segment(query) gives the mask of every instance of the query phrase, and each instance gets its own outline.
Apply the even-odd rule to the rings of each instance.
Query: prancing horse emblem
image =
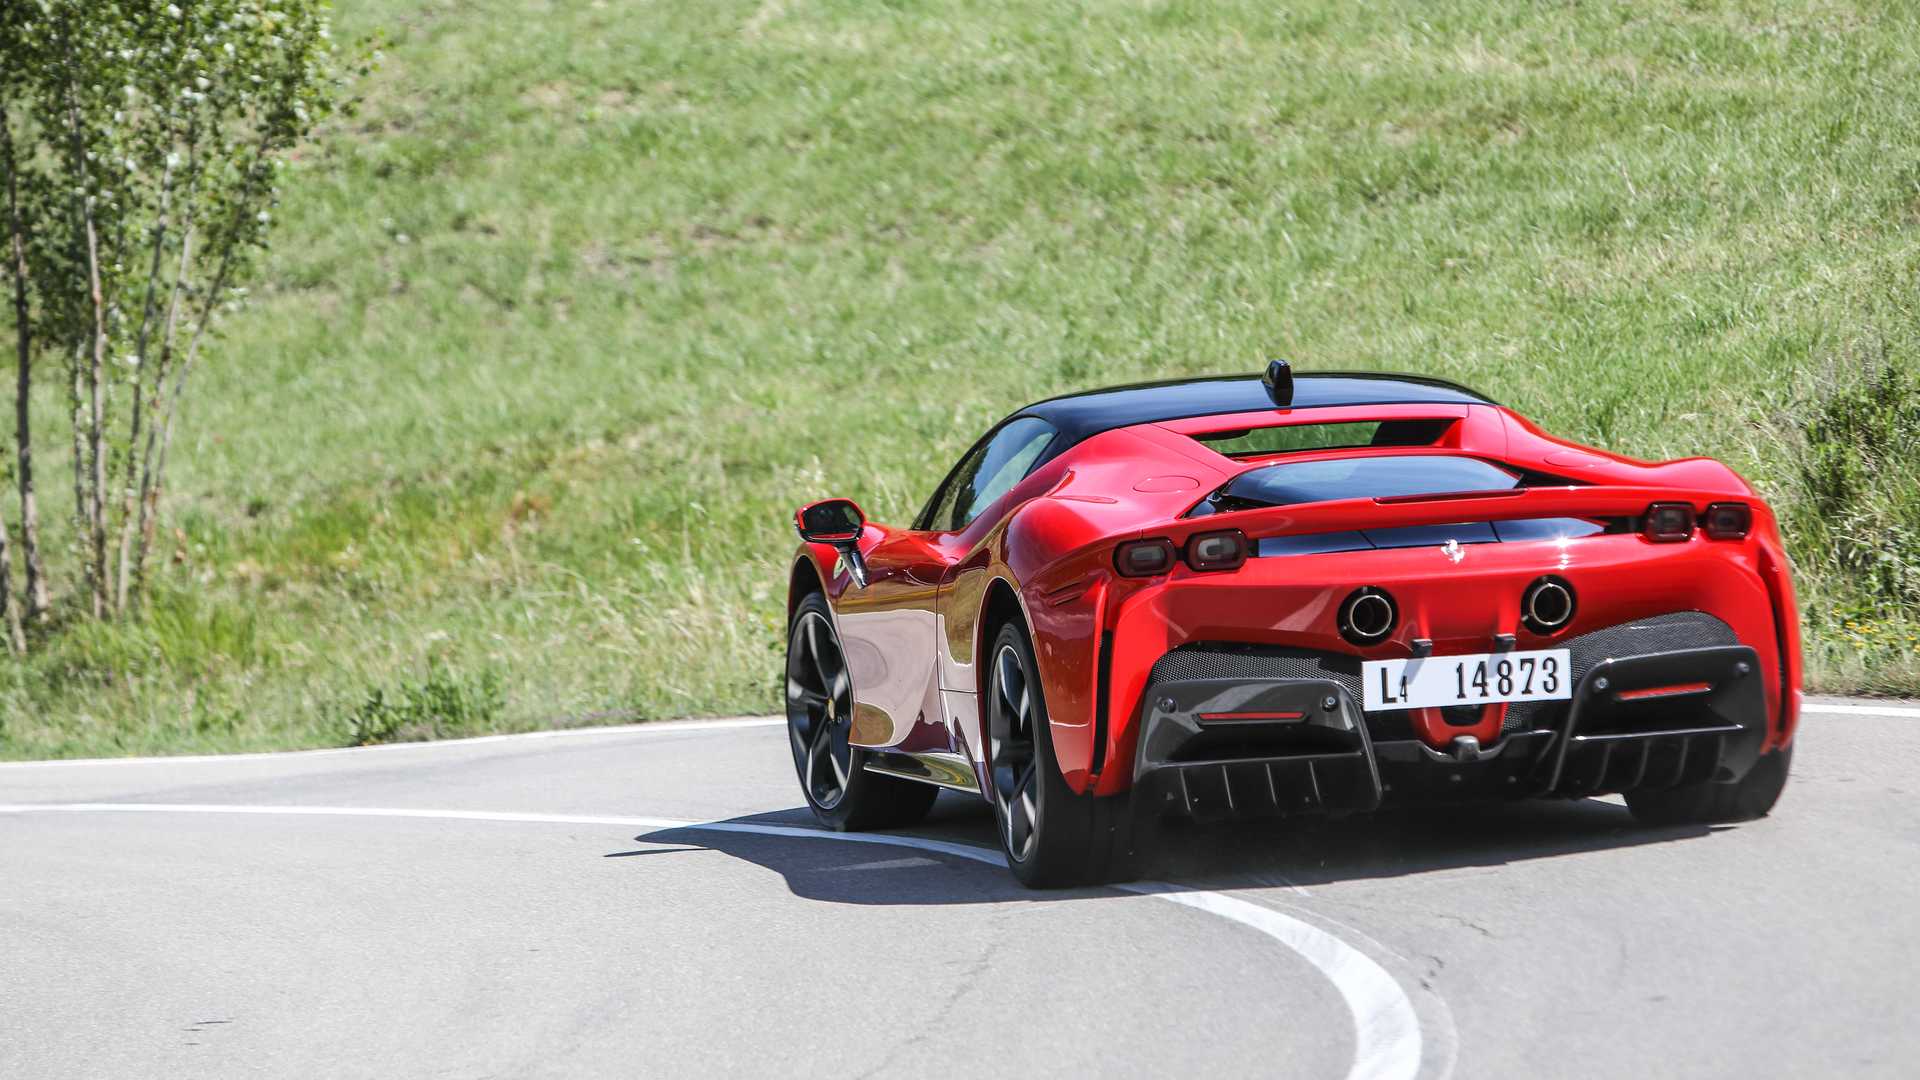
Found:
[[[1443,553],[1452,563],[1459,564],[1464,558],[1464,551],[1457,539],[1449,538],[1442,548]]]

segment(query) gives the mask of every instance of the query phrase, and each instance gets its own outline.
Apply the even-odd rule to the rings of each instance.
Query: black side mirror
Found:
[[[795,526],[800,538],[809,543],[827,544],[834,547],[846,563],[856,585],[864,589],[868,581],[867,567],[857,545],[867,520],[856,503],[848,499],[836,498],[819,501],[802,507],[795,514]]]

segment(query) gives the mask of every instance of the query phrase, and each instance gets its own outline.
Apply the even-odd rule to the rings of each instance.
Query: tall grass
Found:
[[[1920,684],[1896,648],[1861,649],[1847,622],[1912,623],[1916,601],[1873,551],[1913,564],[1912,519],[1878,419],[1851,427],[1850,395],[1910,394],[1920,230],[1920,12],[1911,4],[1182,3],[665,2],[368,0],[341,13],[348,32],[383,28],[392,42],[358,119],[328,132],[296,165],[264,287],[228,322],[190,405],[154,617],[131,627],[53,632],[35,659],[0,671],[1,755],[281,746],[344,741],[342,717],[432,676],[466,688],[497,678],[497,702],[417,729],[525,728],[598,712],[650,717],[772,708],[791,506],[826,493],[855,496],[880,520],[902,521],[983,425],[1024,402],[1066,389],[1152,377],[1255,369],[1272,354],[1312,368],[1405,369],[1469,382],[1567,435],[1647,458],[1720,455],[1781,502],[1795,529],[1819,687],[1903,690]],[[1843,515],[1808,513],[1828,483],[1849,484]],[[1821,446],[1879,456],[1828,467]]]

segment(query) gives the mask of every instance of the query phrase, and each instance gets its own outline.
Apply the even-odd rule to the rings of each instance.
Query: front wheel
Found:
[[[1628,791],[1625,795],[1626,804],[1637,820],[1652,825],[1715,824],[1753,820],[1767,815],[1780,797],[1787,779],[1793,750],[1790,746],[1764,755],[1741,780],[1729,783],[1706,781],[1663,790]]]
[[[786,668],[786,707],[790,742],[798,778],[809,807],[820,823],[839,832],[905,826],[925,816],[939,792],[931,785],[867,772],[864,768],[865,751],[849,743],[854,706],[850,676],[826,599],[816,592],[799,603],[790,629]]]
[[[1017,621],[1002,627],[994,641],[986,674],[989,792],[999,826],[1001,844],[1013,873],[1022,884],[1036,889],[1097,883],[1109,876],[1111,851],[1116,844],[1114,800],[1076,794],[1067,786],[1054,754],[1043,689],[1030,641],[1023,627]]]

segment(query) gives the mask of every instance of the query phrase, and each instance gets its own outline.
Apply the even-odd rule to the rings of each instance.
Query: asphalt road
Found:
[[[1920,1073],[1920,1028],[1908,1021],[1920,989],[1920,707],[1808,715],[1787,793],[1769,820],[1725,829],[1642,829],[1616,801],[1549,803],[1182,834],[1141,891],[1025,892],[997,865],[985,806],[944,794],[927,826],[879,842],[851,842],[808,831],[780,728],[766,723],[651,728],[227,759],[0,765],[0,1077],[1041,1076],[1045,1075],[1520,1076],[1910,1076]]]

